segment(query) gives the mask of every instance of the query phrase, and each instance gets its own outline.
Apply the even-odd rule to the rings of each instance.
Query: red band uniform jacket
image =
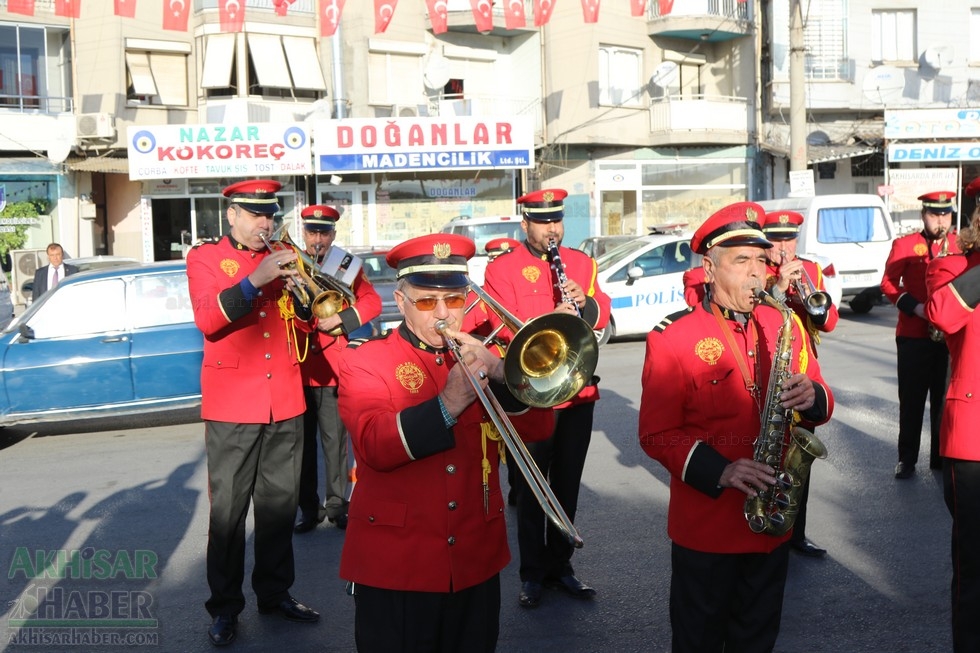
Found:
[[[339,361],[349,342],[346,335],[380,315],[382,304],[381,298],[362,270],[351,285],[355,300],[354,305],[340,311],[342,334],[336,336],[317,330],[309,335],[306,356],[301,367],[304,385],[317,387],[338,385]]]
[[[827,333],[833,331],[839,320],[839,314],[838,307],[831,302],[827,305],[827,309],[823,318],[814,318],[806,309],[804,305],[804,298],[800,297],[795,283],[791,283],[786,294],[786,303],[794,312],[810,333],[818,332]],[[807,259],[799,258],[806,273],[815,286],[814,291],[827,292],[823,274],[818,264]],[[779,266],[767,263],[767,288],[779,280]],[[800,281],[805,289],[807,285],[805,278]]]
[[[553,312],[561,299],[561,291],[557,286],[555,274],[546,255],[537,255],[532,252],[525,241],[522,246],[512,250],[505,255],[499,256],[486,267],[484,290],[523,323],[541,315]],[[575,281],[581,286],[587,297],[581,316],[593,329],[600,330],[606,326],[610,317],[611,299],[598,286],[596,261],[583,252],[562,246],[558,250],[568,278]],[[599,398],[598,386],[590,384],[585,386],[579,394],[570,401],[554,407],[558,409],[580,403],[595,401]],[[513,334],[506,328],[498,334],[503,341],[509,342]],[[494,328],[500,323],[499,317],[490,310],[488,317]]]
[[[255,252],[225,236],[215,243],[206,243],[193,248],[187,255],[187,272],[195,322],[204,335],[202,375],[202,419],[223,422],[265,424],[295,417],[305,411],[301,374],[297,359],[296,338],[301,346],[311,328],[310,324],[299,319],[292,320],[296,330],[289,329],[280,314],[279,303],[284,294],[285,282],[278,279],[259,289],[256,297],[246,300],[240,284],[270,252]],[[290,297],[286,303],[292,308]]]
[[[384,336],[353,345],[341,359],[339,406],[342,420],[349,428],[359,472],[349,508],[349,521],[340,563],[340,576],[348,581],[391,590],[441,592],[458,591],[482,583],[501,571],[509,561],[503,501],[499,482],[497,443],[488,439],[484,455],[482,434],[491,422],[478,399],[459,416],[454,427],[446,427],[437,397],[454,362],[450,353],[438,353],[420,341],[403,325]],[[555,426],[551,409],[531,409],[497,393],[505,409],[520,411],[510,417],[517,431],[528,440],[547,438]],[[488,458],[489,509],[484,512],[483,459]]]
[[[758,389],[758,402],[748,390],[736,358],[714,315],[702,304],[666,318],[648,334],[642,381],[639,438],[642,449],[671,473],[668,534],[676,544],[696,551],[716,553],[767,553],[791,537],[752,533],[742,512],[746,496],[741,490],[717,486],[725,466],[741,458],[753,459],[754,443],[761,429],[761,406],[765,401],[777,335],[783,320],[780,312],[768,306],[758,306],[753,313],[757,327],[743,327],[730,318],[723,321]],[[815,405],[800,415],[814,425],[828,422],[833,409],[833,397],[797,320],[793,318],[792,373],[803,371],[815,384]],[[758,350],[761,364],[753,364]]]
[[[940,435],[940,452],[942,456],[961,460],[980,461],[980,438],[977,433],[980,422],[980,332],[980,315],[975,311],[980,299],[980,253],[972,252],[937,259],[929,264],[926,278],[929,296],[925,311],[928,319],[945,334],[945,340],[950,352],[952,363]]]
[[[887,260],[881,286],[883,293],[899,310],[896,336],[919,338],[929,338],[928,322],[914,314],[915,305],[927,301],[926,272],[928,264],[937,257],[942,247],[942,240],[927,240],[922,232],[902,236],[894,241]],[[959,251],[952,236],[949,236],[948,253],[955,253]]]

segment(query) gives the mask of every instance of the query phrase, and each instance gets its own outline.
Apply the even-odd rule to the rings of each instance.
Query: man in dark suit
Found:
[[[57,243],[50,243],[46,249],[49,264],[38,268],[35,273],[32,290],[32,301],[36,301],[49,289],[55,287],[60,280],[79,271],[77,267],[63,262],[64,252],[62,246]]]

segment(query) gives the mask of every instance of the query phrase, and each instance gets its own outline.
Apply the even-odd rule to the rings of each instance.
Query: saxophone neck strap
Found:
[[[754,379],[741,348],[735,342],[731,329],[717,304],[711,301],[711,310],[728,345],[731,350],[741,372],[746,390],[754,397],[758,396],[759,388]],[[744,326],[748,335],[751,345],[749,352],[751,356],[757,358],[758,350],[758,334],[754,319],[749,319]]]

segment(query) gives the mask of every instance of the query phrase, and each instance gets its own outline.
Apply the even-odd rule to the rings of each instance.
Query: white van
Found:
[[[485,247],[490,240],[502,237],[508,237],[520,241],[525,240],[520,217],[507,216],[479,217],[475,218],[463,215],[454,218],[440,229],[441,233],[450,233],[466,236],[475,242],[476,248],[476,254],[468,261],[468,276],[474,284],[482,286],[488,259]]]
[[[804,217],[797,248],[798,255],[804,258],[830,260],[842,287],[842,295],[855,313],[867,313],[881,298],[880,283],[895,234],[895,227],[890,214],[880,197],[868,194],[836,194],[809,197],[759,201],[767,212],[789,210],[801,213]]]

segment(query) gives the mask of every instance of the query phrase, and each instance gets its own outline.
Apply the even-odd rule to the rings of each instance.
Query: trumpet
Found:
[[[808,273],[805,266],[801,266],[801,277],[791,282],[806,312],[812,317],[816,318],[823,317],[827,312],[832,302],[828,292],[817,290],[816,285]],[[781,252],[781,258],[785,260],[785,252]],[[801,258],[801,262],[805,260]]]
[[[320,271],[316,261],[292,241],[287,229],[283,226],[279,240],[269,239],[263,233],[260,236],[270,251],[274,251],[291,248],[297,255],[297,260],[284,268],[297,271],[299,279],[294,287],[293,294],[297,301],[319,319],[326,319],[355,304],[356,299],[352,289],[346,284]],[[342,329],[339,325],[327,333],[333,336],[342,335]]]
[[[459,342],[444,333],[450,324],[445,320],[438,320],[435,325],[436,330],[443,335],[450,353],[462,367],[466,377],[500,435],[517,469],[525,479],[532,493],[547,517],[575,548],[581,548],[584,542],[552,491],[546,479],[534,461],[526,446],[495,396],[485,391],[474,374],[462,361]]]

